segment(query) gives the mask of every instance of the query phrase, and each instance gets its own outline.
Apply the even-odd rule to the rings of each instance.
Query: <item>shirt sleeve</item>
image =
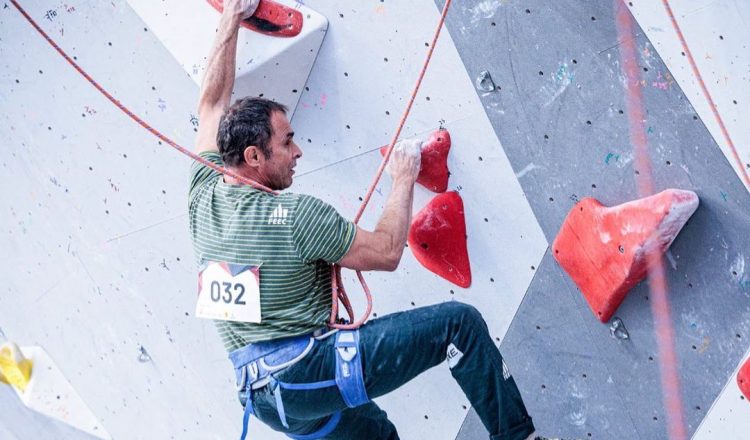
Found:
[[[200,188],[202,184],[222,174],[198,161],[193,161],[190,171],[190,176],[189,199],[192,200],[197,189]],[[211,151],[207,152],[201,152],[199,156],[219,166],[223,166],[223,162],[219,153]]]
[[[345,219],[330,205],[314,197],[301,195],[295,215],[293,227],[293,238],[296,249],[301,259],[306,263],[322,260],[332,264],[341,260],[351,248],[356,232],[356,227],[353,222]]]

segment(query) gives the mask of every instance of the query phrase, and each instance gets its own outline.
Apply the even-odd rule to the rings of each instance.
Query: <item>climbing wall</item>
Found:
[[[669,32],[670,24],[666,10],[656,2],[638,2],[631,9],[640,26],[663,59],[667,67],[720,147],[737,174],[750,189],[750,184],[743,178],[750,170],[750,131],[745,127],[743,114],[750,99],[750,78],[747,74],[750,62],[747,58],[747,43],[750,39],[750,30],[744,25],[750,14],[750,7],[747,3],[724,0],[713,2],[692,0],[673,3],[672,8],[687,43],[728,134],[729,140],[725,135],[700,87],[699,80],[692,70],[676,32]],[[694,439],[742,439],[750,432],[750,418],[748,414],[748,404],[738,388],[737,378],[740,362],[729,376],[720,395],[713,403],[695,433]],[[747,287],[743,258],[731,261],[732,272],[741,273],[740,282]],[[741,362],[747,361],[749,351]],[[741,338],[743,334],[737,333],[734,337]],[[735,150],[740,160],[734,157]]]
[[[235,395],[232,370],[211,323],[193,318],[196,270],[189,242],[186,213],[188,160],[167,147],[112,106],[75,71],[9,6],[0,10],[0,97],[3,109],[0,130],[10,149],[3,159],[2,186],[16,189],[3,197],[3,248],[13,250],[2,257],[10,275],[0,299],[0,326],[11,340],[45,347],[113,438],[236,438],[240,432],[241,410]],[[403,136],[427,136],[442,123],[452,134],[449,189],[460,191],[464,201],[473,278],[471,289],[461,289],[425,271],[408,252],[397,272],[367,275],[374,297],[374,316],[455,299],[476,305],[486,317],[494,339],[499,345],[548,245],[448,33],[444,31]],[[306,5],[328,17],[329,28],[309,79],[301,94],[292,123],[304,152],[292,190],[316,195],[336,206],[343,215],[352,217],[380,161],[379,147],[389,142],[425,56],[439,13],[431,1],[414,2],[305,1]],[[125,105],[179,143],[192,147],[198,88],[176,60],[125,2],[21,2],[34,19],[85,69]],[[392,416],[403,438],[454,439],[470,407],[444,364],[377,402]],[[0,415],[12,438],[57,438],[58,424],[26,412],[12,393],[3,389],[0,404],[14,409]],[[361,223],[367,228],[375,224],[391,183],[384,177]],[[364,310],[358,286],[349,272],[344,274],[357,311]],[[253,438],[282,439],[255,421],[252,426]],[[421,209],[434,195],[418,187],[414,209]]]
[[[642,125],[647,135],[655,191],[671,187],[697,191],[702,203],[666,255],[667,276],[687,435],[695,433],[704,418],[710,420],[696,438],[746,438],[747,405],[741,398],[735,382],[736,369],[747,351],[750,326],[750,287],[745,269],[750,201],[739,169],[748,162],[747,133],[737,118],[748,95],[747,56],[740,47],[748,41],[739,22],[748,9],[735,2],[674,2],[688,41],[695,42],[694,54],[707,76],[706,80],[744,162],[737,165],[681,53],[679,42],[664,41],[673,30],[660,2],[542,2],[482,2],[456,9],[447,24],[471,77],[487,70],[499,87],[494,93],[478,93],[515,171],[532,170],[519,179],[547,239],[552,241],[569,209],[581,198],[591,196],[610,206],[638,198],[637,182],[645,177],[635,165],[629,133],[629,118],[623,66],[622,43],[634,39],[646,118]],[[541,432],[573,438],[667,438],[667,432],[659,372],[659,358],[647,283],[633,290],[616,313],[628,334],[597,321],[575,285],[547,252],[501,346]],[[617,34],[617,7],[638,10],[648,36],[636,24],[635,35]],[[481,430],[477,417],[471,413],[458,438],[477,438]],[[720,45],[732,36],[738,43]],[[669,65],[659,56],[664,49]]]
[[[737,173],[750,190],[750,183],[743,178],[750,170],[750,130],[744,127],[743,112],[750,101],[750,77],[748,73],[750,62],[747,58],[747,44],[750,39],[750,31],[745,24],[750,15],[750,8],[747,3],[728,0],[711,1],[699,0],[683,0],[670,5],[694,59],[733,145],[731,146],[700,87],[700,82],[692,70],[686,53],[677,34],[673,29],[666,10],[661,2],[636,2],[630,9],[653,46],[660,55],[671,76],[654,82],[659,88],[673,80],[677,82]],[[643,52],[647,62],[651,52]],[[739,161],[733,156],[736,150]]]
[[[508,361],[541,434],[586,438],[665,438],[666,432],[648,287],[640,284],[617,312],[630,338],[595,320],[577,289],[546,251],[568,210],[582,197],[593,196],[609,206],[634,199],[638,176],[630,143],[616,17],[617,1],[455,1],[404,134],[425,137],[442,123],[452,134],[449,189],[460,191],[464,201],[474,282],[469,289],[458,288],[424,270],[408,252],[395,273],[374,273],[367,276],[375,301],[373,316],[456,299],[478,306]],[[5,287],[0,293],[0,328],[12,341],[44,346],[113,438],[237,438],[242,412],[236,398],[231,368],[211,323],[193,317],[196,269],[187,231],[187,159],[161,143],[105,100],[43,40],[9,2],[0,9],[0,135],[7,146],[2,159],[2,244]],[[740,426],[748,402],[739,400],[733,378],[750,339],[750,276],[744,269],[750,199],[719,129],[674,53],[675,43],[657,38],[671,32],[667,21],[648,22],[658,10],[629,3],[646,33],[635,27],[655,188],[677,187],[697,191],[702,203],[666,257],[687,431],[709,438],[743,438],[725,425]],[[328,31],[291,121],[304,152],[292,190],[316,195],[336,206],[344,216],[353,216],[379,162],[378,148],[389,142],[415,80],[440,11],[432,1],[304,1],[329,20]],[[197,86],[140,17],[124,2],[39,0],[19,2],[51,37],[122,103],[181,144],[191,148],[196,126]],[[380,400],[404,439],[484,438],[485,434],[444,364]],[[744,161],[750,162],[740,116],[750,93],[744,67],[748,58],[711,47],[699,21],[685,21],[686,36],[704,44],[698,52],[722,111]],[[25,409],[9,387],[0,386],[0,439],[87,439],[91,437]],[[390,185],[385,176],[362,221],[365,228],[374,226]],[[709,2],[683,0],[677,19],[698,17]],[[357,311],[364,310],[357,283],[349,272],[345,279]],[[736,23],[721,31],[719,42],[746,40]],[[252,439],[286,439],[252,421]],[[415,210],[429,202],[433,194],[419,187]],[[728,9],[731,1],[712,2]]]

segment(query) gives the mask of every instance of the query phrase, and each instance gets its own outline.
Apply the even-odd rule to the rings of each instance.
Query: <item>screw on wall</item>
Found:
[[[145,348],[141,345],[139,345],[138,354],[138,361],[142,363],[150,362],[152,359],[150,355]]]

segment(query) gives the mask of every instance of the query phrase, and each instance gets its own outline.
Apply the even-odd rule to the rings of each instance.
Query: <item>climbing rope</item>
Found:
[[[372,309],[372,299],[370,291],[361,272],[356,270],[357,276],[363,287],[367,300],[367,310],[360,320],[355,321],[352,309],[341,278],[341,266],[332,264],[332,286],[333,304],[329,326],[340,329],[355,329],[360,327],[368,318]],[[426,57],[417,80],[390,144],[373,181],[367,192],[359,209],[354,219],[354,224],[358,223],[366,208],[389,160],[392,150],[400,135],[410,111],[430,61],[452,0],[446,0],[442,12]],[[339,299],[344,305],[350,318],[351,324],[341,324],[335,322],[338,316],[338,305]]]
[[[276,195],[277,193],[265,186],[259,183],[239,175],[227,169],[214,164],[202,158],[181,146],[151,126],[131,111],[109,93],[59,47],[55,42],[20,5],[16,0],[9,0],[24,17],[59,54],[79,73],[110,101],[117,107],[137,123],[157,137],[180,152],[205,165],[217,171],[253,187]]]
[[[674,29],[682,46],[684,53],[687,57],[693,73],[696,78],[704,96],[707,101],[727,143],[731,150],[733,157],[737,164],[739,171],[750,190],[750,177],[742,161],[732,140],[715,103],[705,83],[680,27],[675,17],[668,0],[663,0],[663,4]]]
[[[279,193],[259,183],[239,175],[225,168],[212,163],[181,146],[150,125],[131,111],[109,93],[69,56],[55,42],[36,22],[16,0],[9,0],[13,5],[31,25],[68,63],[103,95],[118,108],[137,123],[165,143],[196,161],[214,170],[255,188],[275,195]],[[341,276],[341,267],[337,265],[331,265],[332,309],[329,327],[343,329],[354,329],[360,327],[368,318],[372,309],[372,295],[360,270],[355,272],[363,287],[367,301],[367,309],[360,320],[355,321],[355,316],[350,302],[345,290]],[[397,141],[405,124],[431,58],[452,0],[446,0],[436,29],[425,60],[414,88],[389,147],[355,217],[354,224],[358,223],[382,175],[389,160],[393,147]],[[338,323],[338,305],[339,301],[343,304],[352,323],[348,324]]]

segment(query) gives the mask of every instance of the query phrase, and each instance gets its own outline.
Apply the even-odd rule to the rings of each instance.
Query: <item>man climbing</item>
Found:
[[[393,184],[380,220],[372,232],[362,229],[340,216],[334,208],[313,196],[285,193],[277,195],[245,185],[200,163],[192,164],[189,197],[189,223],[196,256],[200,266],[198,316],[212,317],[236,370],[241,404],[245,405],[244,439],[250,414],[292,438],[361,439],[398,439],[396,428],[372,399],[391,392],[424,371],[447,360],[451,373],[475,408],[492,439],[533,439],[534,427],[515,384],[478,310],[455,301],[372,319],[356,331],[328,331],[327,323],[331,310],[331,263],[362,271],[392,271],[397,268],[404,249],[411,218],[414,185],[420,166],[420,141],[408,140],[396,144],[388,168]],[[241,98],[231,105],[239,22],[253,13],[259,0],[225,0],[218,33],[208,61],[198,106],[200,122],[195,151],[203,158],[278,192],[291,186],[297,160],[302,157],[283,105],[260,98]]]

